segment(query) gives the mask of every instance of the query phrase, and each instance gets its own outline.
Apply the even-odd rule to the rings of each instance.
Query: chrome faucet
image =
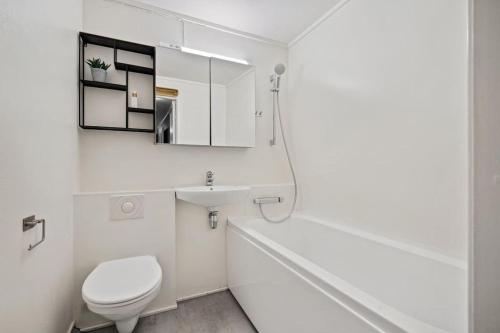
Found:
[[[209,170],[206,174],[206,186],[213,186],[214,184],[214,172],[210,171]]]

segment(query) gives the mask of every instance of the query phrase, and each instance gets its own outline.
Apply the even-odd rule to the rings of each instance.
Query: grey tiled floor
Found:
[[[226,291],[178,303],[178,309],[140,319],[133,333],[253,333],[257,332],[229,291]],[[114,326],[93,331],[93,333],[117,333]],[[74,333],[79,333],[76,329]]]

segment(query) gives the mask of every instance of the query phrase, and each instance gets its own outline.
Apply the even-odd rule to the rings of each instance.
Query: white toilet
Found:
[[[90,274],[85,281],[82,288],[82,296],[91,311],[115,322],[118,332],[123,333],[131,333],[134,329],[138,320],[139,315],[146,307],[158,294],[160,289],[162,278],[162,273],[161,268],[154,256],[141,256],[104,262],[98,265]]]

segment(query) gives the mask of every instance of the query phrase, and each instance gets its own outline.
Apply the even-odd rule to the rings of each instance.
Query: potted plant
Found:
[[[99,58],[91,58],[93,59],[88,59],[87,58],[86,63],[90,66],[91,70],[92,77],[94,81],[104,82],[106,81],[107,69],[112,65],[106,63]]]

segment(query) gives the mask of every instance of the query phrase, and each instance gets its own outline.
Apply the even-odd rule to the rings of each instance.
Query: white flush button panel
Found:
[[[135,219],[139,219],[144,217],[144,194],[133,195],[115,195],[110,197],[110,211],[111,219],[114,220]]]

